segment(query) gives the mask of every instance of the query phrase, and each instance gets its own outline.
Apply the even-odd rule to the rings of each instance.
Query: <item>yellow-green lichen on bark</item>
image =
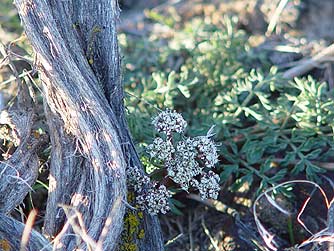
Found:
[[[143,239],[145,236],[145,231],[143,227],[141,227],[143,220],[144,217],[143,212],[129,208],[128,208],[126,213],[124,217],[124,226],[123,231],[121,235],[121,243],[119,246],[119,251],[139,251],[138,248],[137,243],[136,245],[138,239]],[[133,192],[129,192],[127,196],[128,201],[134,208],[138,208],[139,207],[135,205],[135,195]]]

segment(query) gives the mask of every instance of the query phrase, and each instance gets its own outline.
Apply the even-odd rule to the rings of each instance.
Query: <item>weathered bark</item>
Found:
[[[53,158],[51,169],[55,169],[56,177],[51,177],[50,198],[56,189],[61,194],[69,195],[73,213],[78,212],[82,215],[87,233],[93,240],[98,241],[109,216],[114,224],[109,229],[104,238],[103,249],[108,250],[113,250],[122,229],[122,223],[124,212],[124,203],[115,203],[118,199],[125,200],[126,191],[125,174],[126,163],[120,150],[121,146],[116,131],[115,116],[103,94],[96,78],[91,70],[83,53],[77,42],[71,21],[68,15],[65,2],[61,1],[15,1],[26,30],[27,35],[39,57],[39,69],[47,102],[56,121],[49,121],[48,123],[55,123],[59,117],[64,124],[63,130],[71,135],[76,145],[71,149],[78,149],[69,156],[62,155],[60,159]],[[74,232],[72,227],[68,227],[61,232],[62,236],[58,238],[55,244],[56,249],[74,250],[76,248],[88,249],[87,243],[80,237],[75,238],[71,237],[80,234]],[[80,176],[72,177],[67,186],[61,181],[63,169],[74,168],[79,166],[63,166],[65,158],[75,158],[77,153],[84,163],[80,167]],[[70,181],[80,179],[74,188]],[[56,208],[58,203],[50,206]],[[52,202],[63,202],[61,199]],[[59,217],[59,215],[53,215],[50,217]]]
[[[22,236],[23,230],[24,232],[25,225],[1,213],[0,214],[0,240],[1,242],[0,249],[5,251],[10,250],[20,250],[21,242],[21,238],[17,237]],[[26,247],[25,251],[41,251],[39,250],[47,251],[52,250],[51,245],[47,239],[39,233],[33,230],[29,236],[29,240]]]
[[[122,223],[125,210],[126,190],[126,180],[125,169],[141,165],[130,136],[124,116],[123,99],[123,89],[121,84],[120,63],[116,32],[116,24],[119,11],[115,0],[70,0],[66,1],[50,0],[14,0],[27,35],[38,57],[38,68],[43,85],[46,115],[52,148],[51,156],[49,193],[45,220],[44,233],[54,239],[53,250],[73,250],[77,248],[85,250],[96,247],[87,240],[87,236],[102,250],[114,250],[117,246],[122,228]],[[163,250],[163,243],[158,219],[146,214],[142,223],[145,233],[145,238],[135,240],[139,250]],[[19,202],[15,200],[10,206],[4,205],[0,208],[8,208],[4,212],[12,210]],[[81,231],[77,231],[75,224],[81,224],[78,217],[82,217]],[[31,182],[36,178],[36,169],[33,170],[34,177]],[[73,216],[75,221],[68,222]],[[21,194],[21,201],[26,193]],[[13,246],[14,250],[19,248]]]
[[[35,115],[34,106],[26,86],[20,86],[18,95],[14,104],[7,112],[3,111],[1,115],[1,119],[0,123],[8,125],[12,130],[16,132],[19,143],[17,148],[7,161],[0,163],[0,213],[8,213],[21,203],[29,191],[31,191],[31,185],[34,184],[37,178],[39,166],[39,162],[37,154],[41,148],[45,146],[48,140],[46,135],[42,135],[34,134],[33,129]]]
[[[117,131],[121,140],[123,153],[129,168],[134,167],[141,167],[142,165],[136,151],[126,122],[123,101],[123,86],[121,82],[121,67],[116,27],[118,19],[118,7],[116,1],[105,0],[99,2],[98,9],[95,1],[80,1],[75,4],[70,15],[74,17],[72,20],[76,27],[84,49],[86,48],[85,53],[91,64],[91,67],[103,89],[106,97],[111,107],[115,114],[119,128]],[[136,240],[138,249],[144,251],[159,250],[163,250],[163,240],[160,228],[158,217],[145,214],[141,227],[145,229],[146,237],[141,240]],[[94,17],[98,17],[93,21]]]

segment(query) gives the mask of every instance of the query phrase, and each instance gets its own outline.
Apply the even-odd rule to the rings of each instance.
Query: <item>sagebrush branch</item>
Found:
[[[334,56],[334,44],[331,44],[331,45],[322,50],[314,56],[312,58],[304,60],[298,65],[286,71],[283,75],[283,77],[287,79],[291,79],[295,77],[297,77],[306,73],[316,67],[320,64],[328,60],[332,57]]]

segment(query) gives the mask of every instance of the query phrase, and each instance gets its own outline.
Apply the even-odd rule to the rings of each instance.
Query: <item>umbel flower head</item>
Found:
[[[182,118],[181,114],[174,112],[176,111],[167,110],[162,112],[155,118],[154,118],[152,123],[157,131],[167,135],[165,139],[158,137],[154,140],[152,144],[147,147],[147,149],[151,157],[161,162],[166,169],[168,176],[184,190],[187,191],[192,187],[198,190],[202,198],[217,198],[219,190],[219,175],[213,176],[214,173],[210,170],[217,164],[218,160],[217,148],[210,135],[194,137],[195,138],[184,137],[183,133],[187,125],[186,121]],[[180,140],[177,140],[173,137],[172,132],[181,134]],[[212,184],[207,183],[212,182]]]
[[[219,176],[211,170],[218,161],[218,157],[216,145],[211,139],[211,135],[194,137],[195,138],[186,137],[182,134],[186,130],[187,123],[180,114],[170,110],[165,110],[153,119],[152,123],[157,131],[165,135],[162,137],[156,137],[153,141],[147,148],[148,153],[150,154],[151,158],[156,160],[162,168],[166,168],[166,176],[175,182],[182,189],[188,192],[190,188],[198,191],[202,199],[212,198],[217,199],[220,190],[219,181]],[[169,199],[171,195],[166,186],[153,181],[136,167],[128,169],[128,178],[130,182],[137,194],[137,203],[141,209],[148,211],[151,214],[166,213],[169,209]],[[175,133],[179,133],[181,137],[174,137]]]
[[[171,197],[171,193],[167,190],[166,186],[162,185],[159,186],[155,183],[152,187],[137,197],[137,200],[136,200],[138,204],[142,210],[147,210],[151,215],[155,215],[159,213],[161,213],[165,214],[170,210],[169,205],[169,198]]]
[[[156,183],[151,181],[148,176],[147,176],[141,172],[138,167],[132,167],[127,170],[128,179],[130,183],[133,187],[137,194],[136,201],[139,206],[141,210],[147,210],[151,215],[155,215],[159,213],[167,214],[165,213],[169,210],[169,199],[171,196],[171,194],[164,185],[159,185]]]
[[[200,193],[200,197],[203,199],[211,198],[216,199],[217,199],[220,188],[219,183],[220,177],[212,171],[208,171],[210,172],[203,174],[203,176],[197,186],[198,189]]]
[[[162,112],[158,114],[158,116],[153,119],[152,123],[154,126],[157,132],[167,134],[165,135],[170,135],[172,132],[181,133],[183,132],[187,125],[187,123],[180,114],[175,112],[176,111],[169,110],[167,109],[166,111],[162,111]]]
[[[172,157],[172,155],[175,151],[173,144],[169,141],[164,141],[162,138],[158,137],[156,138],[155,138],[152,144],[147,147],[147,150],[152,158],[156,158],[162,161],[167,161],[171,159]]]
[[[194,147],[195,147],[197,152],[197,156],[203,163],[206,167],[211,168],[218,162],[218,158],[217,149],[213,141],[207,136],[200,136],[195,138],[194,137],[193,143]]]

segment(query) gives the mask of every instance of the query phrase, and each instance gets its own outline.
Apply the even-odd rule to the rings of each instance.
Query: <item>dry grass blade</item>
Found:
[[[165,245],[164,246],[164,247],[168,247],[170,245],[174,243],[185,234],[181,233],[179,234],[173,238],[167,241]]]
[[[267,36],[270,36],[274,30],[277,25],[279,18],[282,12],[289,1],[290,0],[281,0],[278,5],[269,23],[266,33]]]
[[[32,210],[29,215],[25,225],[21,240],[21,244],[20,251],[25,251],[28,245],[29,240],[31,232],[32,232],[33,227],[35,219],[37,215],[37,210]]]
[[[219,251],[220,250],[218,246],[218,242],[219,241],[215,240],[214,239],[210,233],[210,232],[206,225],[205,224],[204,217],[202,217],[201,222],[201,224],[203,228],[205,233],[209,238],[212,245],[216,251]]]
[[[291,215],[291,212],[288,211],[283,208],[274,200],[267,194],[269,193],[265,193],[265,196],[269,203],[275,207],[277,209],[284,214],[288,216]]]

